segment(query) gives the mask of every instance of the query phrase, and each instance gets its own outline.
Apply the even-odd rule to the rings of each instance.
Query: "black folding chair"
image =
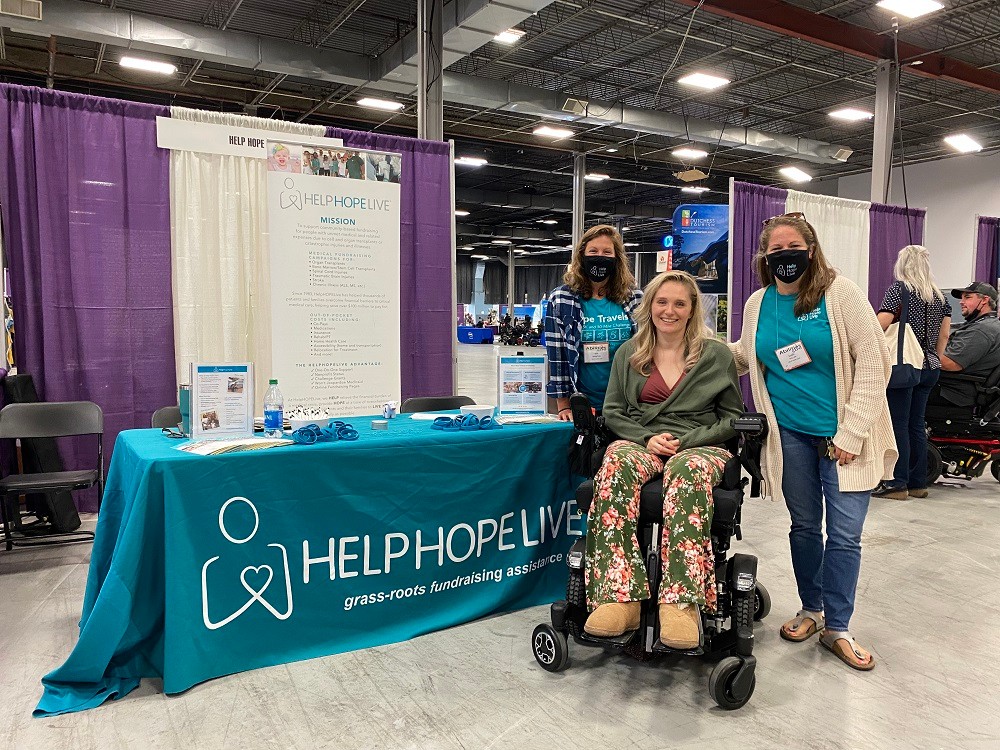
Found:
[[[454,395],[450,396],[420,397],[412,397],[405,400],[400,407],[399,414],[432,411],[453,410],[468,405],[474,405],[475,401],[470,397],[462,395]]]
[[[0,412],[0,439],[49,438],[90,435],[97,435],[97,460],[95,469],[25,474],[12,474],[0,480],[0,502],[7,551],[16,546],[31,546],[91,541],[94,533],[77,531],[61,533],[54,532],[34,537],[26,536],[13,537],[11,531],[12,520],[8,511],[8,497],[28,494],[45,494],[60,491],[71,491],[98,486],[98,509],[103,499],[104,483],[103,458],[103,414],[99,406],[89,401],[25,403],[8,404]],[[16,512],[20,513],[19,505],[15,505]]]
[[[179,406],[165,406],[156,410],[153,414],[151,420],[151,428],[176,428],[181,422],[181,414]]]

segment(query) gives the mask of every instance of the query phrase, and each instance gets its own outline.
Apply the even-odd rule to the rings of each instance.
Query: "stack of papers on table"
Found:
[[[497,422],[502,425],[523,424],[538,424],[555,423],[560,421],[557,415],[549,414],[537,414],[535,415],[502,415],[497,418]]]
[[[237,439],[207,440],[193,441],[177,447],[178,450],[197,455],[207,456],[227,453],[260,450],[295,444],[293,440],[276,438],[239,438]]]

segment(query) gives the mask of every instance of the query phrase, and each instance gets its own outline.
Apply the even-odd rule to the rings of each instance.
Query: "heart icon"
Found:
[[[270,565],[265,564],[258,566],[248,566],[243,569],[240,575],[240,579],[243,586],[252,596],[254,600],[260,599],[261,595],[269,586],[273,577],[273,570]],[[263,585],[258,588],[254,588],[252,584],[248,582],[247,577],[248,572],[252,572],[252,577],[255,583],[262,579],[261,573],[263,570],[266,574]]]

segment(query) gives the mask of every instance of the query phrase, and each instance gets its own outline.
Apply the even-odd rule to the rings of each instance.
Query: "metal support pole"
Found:
[[[418,137],[422,139],[441,141],[444,135],[443,128],[442,59],[443,45],[443,0],[417,0],[418,61],[417,102]]]
[[[896,113],[896,91],[898,82],[897,67],[892,60],[880,60],[877,66],[876,81],[876,97],[871,184],[871,202],[888,203],[891,173]]]
[[[586,155],[582,152],[574,153],[573,170],[573,193],[572,216],[572,234],[573,250],[577,247],[584,232],[585,200]]]
[[[508,292],[507,296],[508,308],[508,313],[513,321],[514,317],[515,305],[515,259],[514,244],[508,246],[507,272],[508,274]]]

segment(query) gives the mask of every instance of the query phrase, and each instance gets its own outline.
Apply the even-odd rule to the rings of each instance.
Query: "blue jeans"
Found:
[[[930,393],[940,376],[940,369],[926,369],[922,371],[920,383],[912,388],[896,389],[887,389],[887,396],[895,438],[899,454],[891,484],[894,489],[912,488],[917,489],[925,488],[927,483],[927,445],[925,419],[926,406]]]
[[[779,428],[785,470],[782,479],[782,490],[791,518],[791,526],[789,535],[793,568],[803,609],[825,613],[827,629],[847,631],[854,606],[861,559],[861,535],[870,499],[871,492],[840,492],[836,461],[818,456],[818,447],[825,439]],[[823,535],[824,501],[826,514],[826,540]]]

